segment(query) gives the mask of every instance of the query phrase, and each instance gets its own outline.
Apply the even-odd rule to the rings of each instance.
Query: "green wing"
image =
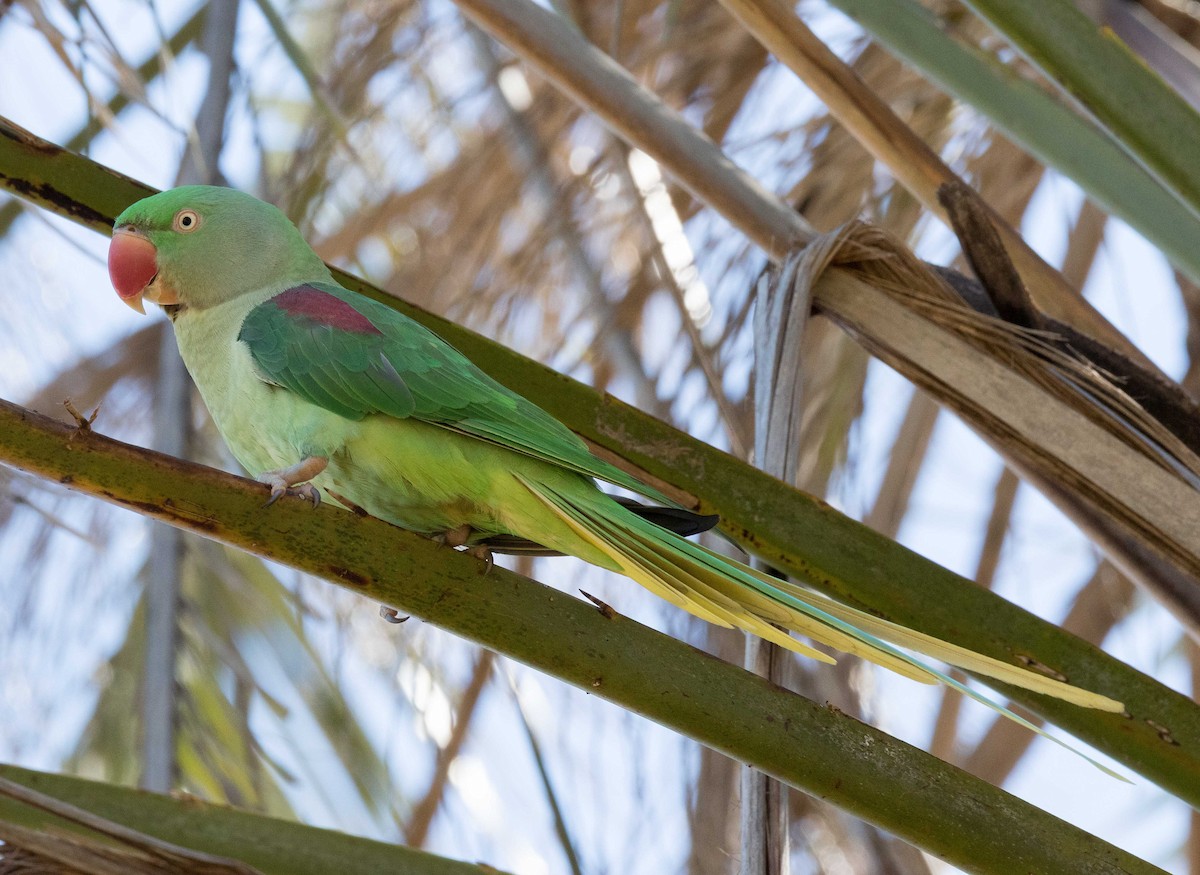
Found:
[[[253,309],[243,323],[238,339],[247,344],[263,380],[289,389],[308,401],[347,418],[358,420],[372,413],[429,422],[624,487],[661,502],[673,503],[664,495],[590,453],[583,441],[542,409],[493,380],[435,334],[392,308],[331,283],[316,282],[286,290]]]

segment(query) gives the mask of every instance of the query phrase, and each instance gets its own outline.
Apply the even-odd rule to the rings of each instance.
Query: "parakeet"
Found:
[[[908,648],[989,677],[1089,707],[1120,712],[1119,702],[910,630],[763,573],[685,539],[601,491],[598,479],[669,505],[669,498],[591,453],[583,441],[542,409],[489,377],[435,334],[384,304],[341,287],[282,211],[251,196],[225,187],[185,186],[140,200],[118,216],[109,253],[110,278],[121,299],[142,313],[144,299],[160,304],[172,320],[180,352],[218,428],[238,461],[277,496],[291,491],[317,501],[321,489],[340,503],[458,546],[515,545],[572,555],[629,577],[676,605],[716,625],[737,627],[814,659],[831,664],[833,657],[791,636],[786,629],[841,651],[856,654],[918,681],[947,683],[979,699],[980,695],[896,647]],[[698,530],[712,521],[679,510],[676,528]]]

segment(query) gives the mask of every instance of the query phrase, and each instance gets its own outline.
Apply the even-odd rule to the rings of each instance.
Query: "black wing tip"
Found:
[[[684,537],[700,534],[714,528],[721,521],[718,514],[700,514],[681,508],[650,505],[645,505],[633,499],[613,496],[614,500],[645,520]]]
[[[682,537],[693,536],[713,529],[721,520],[718,514],[700,514],[680,508],[645,505],[632,498],[610,496],[617,502],[643,519]],[[534,541],[510,534],[496,534],[471,542],[485,546],[493,552],[499,554],[547,557],[564,555]]]

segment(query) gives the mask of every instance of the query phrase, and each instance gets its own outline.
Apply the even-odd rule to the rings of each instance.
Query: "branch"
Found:
[[[290,498],[264,510],[267,487],[219,471],[125,444],[0,401],[0,462],[301,570],[420,618],[669,727],[801,790],[838,806],[968,871],[995,873],[1041,871],[1148,873],[1160,870],[964,772],[861,722],[773,685],[672,638],[498,567],[485,575],[483,563],[376,519]],[[1137,723],[1108,714],[1128,728]]]
[[[393,875],[413,872],[422,875],[504,875],[492,867],[459,862],[416,850],[207,803],[192,797],[180,799],[83,779],[0,765],[0,776],[9,781],[83,809],[89,813],[166,842],[242,861],[269,875],[327,875],[331,872],[345,872],[357,875]],[[94,836],[73,822],[7,798],[0,798],[0,821],[19,825],[44,833]]]
[[[1124,701],[1133,720],[1107,716],[1015,689],[1005,694],[1183,799],[1200,807],[1200,706],[1107,654],[847,517],[820,501],[636,410],[456,324],[390,296],[345,273],[334,272],[341,283],[388,304],[439,334],[496,379],[522,393],[631,469],[649,474],[649,481],[689,503],[691,495],[703,494],[702,511],[721,513],[724,530],[767,563],[805,579],[823,591],[902,624],[998,658],[1045,665],[1075,683]],[[106,234],[116,213],[153,190],[0,119],[0,186]],[[1165,743],[1155,726],[1169,727],[1171,743]]]

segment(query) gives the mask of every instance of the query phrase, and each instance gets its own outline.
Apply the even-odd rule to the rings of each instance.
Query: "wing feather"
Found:
[[[664,504],[673,504],[666,496],[592,454],[582,440],[546,412],[489,377],[464,356],[427,329],[392,308],[331,283],[317,282],[282,292],[251,310],[239,333],[266,381],[285,387],[317,405],[355,421],[373,413],[413,419],[438,425],[632,490]]]

